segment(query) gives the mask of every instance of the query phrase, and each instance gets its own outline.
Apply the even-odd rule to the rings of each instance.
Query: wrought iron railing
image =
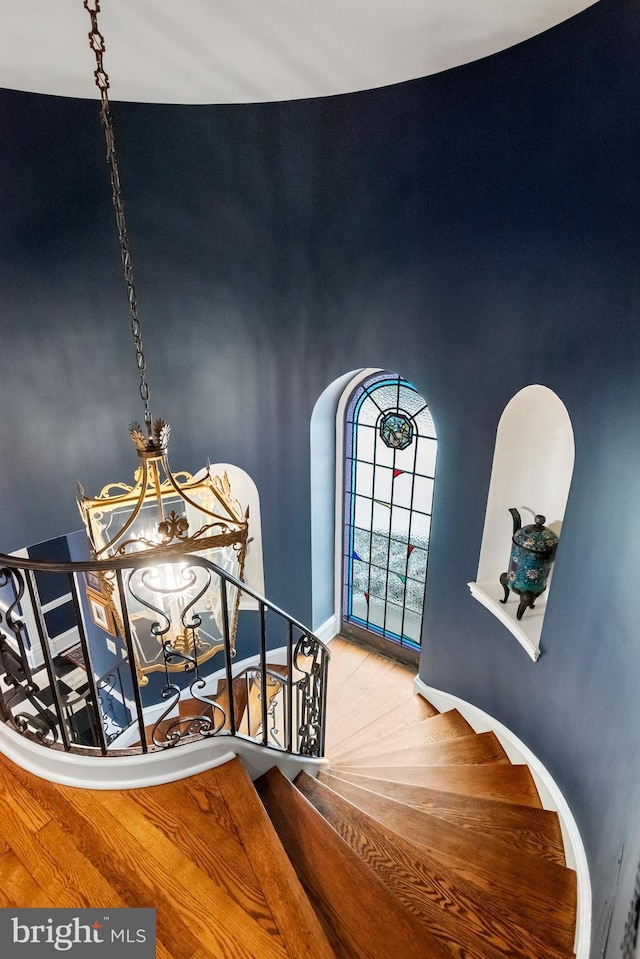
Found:
[[[221,567],[198,555],[139,554],[102,561],[51,563],[0,554],[0,718],[16,732],[51,749],[103,756],[149,753],[208,738],[226,736],[247,739],[272,749],[311,758],[323,757],[329,651],[308,629]]]

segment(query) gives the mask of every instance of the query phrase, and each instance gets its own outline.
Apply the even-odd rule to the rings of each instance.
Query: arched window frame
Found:
[[[404,651],[412,658],[419,654],[428,558],[428,544],[433,498],[437,441],[436,430],[426,401],[414,386],[397,374],[377,369],[367,369],[359,372],[348,384],[341,396],[337,412],[336,495],[336,606],[341,627],[347,631],[364,625],[363,638],[380,637],[384,646]],[[356,493],[353,489],[353,471],[358,458],[352,456],[351,440],[357,436],[349,422],[349,410],[357,414],[365,401],[375,395],[379,390],[376,405],[380,410],[374,429],[382,444],[383,455],[377,465],[371,464],[373,477],[376,468],[391,474],[391,491],[401,475],[411,478],[410,493],[405,489],[399,501],[392,495],[389,502],[382,502],[371,495],[372,528],[374,511],[389,509],[389,531],[386,544],[387,562],[385,569],[384,599],[379,595],[372,597],[377,608],[374,615],[358,616],[353,607],[353,562],[353,533],[345,531],[353,529]],[[387,434],[385,441],[380,431],[387,415],[400,409],[414,425],[415,442],[407,442],[405,450],[392,449],[399,441],[395,434]],[[403,533],[392,532],[392,522],[397,521],[401,513],[407,522],[407,557],[403,573],[389,563],[390,552],[395,551],[394,565],[403,564],[398,552]],[[419,442],[424,464],[425,448],[429,448],[432,459],[428,477],[415,468]],[[414,566],[421,561],[420,550],[424,555],[424,571],[409,576],[409,559],[416,547]],[[402,403],[388,401],[393,383],[412,408],[402,409]],[[376,591],[381,593],[381,567],[368,561],[368,575],[371,579],[371,569],[375,569],[377,578]],[[419,524],[426,530],[426,542],[410,544]],[[384,548],[380,535],[372,529],[370,543],[378,537],[377,549]],[[416,610],[417,575],[420,582],[419,610]],[[387,402],[379,403],[383,388],[387,390]],[[412,593],[413,609],[407,603],[408,588]],[[412,620],[411,636],[407,635],[404,626]],[[393,629],[390,621],[399,619],[400,628]],[[414,469],[406,468],[412,456]],[[370,604],[369,596],[365,593],[367,608]],[[399,593],[403,594],[402,603],[398,602]]]

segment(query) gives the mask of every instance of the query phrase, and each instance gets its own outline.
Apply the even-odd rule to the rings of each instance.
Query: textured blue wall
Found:
[[[219,107],[117,106],[114,111],[155,413],[173,424],[172,463],[194,471],[208,459],[235,462],[254,477],[261,495],[267,595],[294,615],[310,620],[309,513],[309,419],[316,399],[328,383],[349,369],[372,365],[400,371],[426,396],[437,419],[440,447],[421,676],[474,702],[510,726],[546,763],[569,799],[586,842],[594,888],[594,956],[617,956],[640,850],[640,707],[638,452],[639,306],[640,11],[633,0],[601,0],[581,16],[505,53],[435,77],[378,91],[307,102]],[[7,92],[1,94],[0,215],[4,235],[0,250],[0,546],[10,550],[78,527],[72,492],[77,478],[93,493],[107,480],[127,478],[136,466],[125,428],[141,409],[95,104]],[[576,467],[538,664],[469,595],[466,585],[476,574],[497,418],[514,392],[537,381],[556,391],[570,412],[576,434]]]

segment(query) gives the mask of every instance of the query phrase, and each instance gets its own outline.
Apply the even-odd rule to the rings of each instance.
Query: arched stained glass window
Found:
[[[425,400],[409,382],[397,374],[380,372],[366,378],[354,392],[347,407],[345,427],[345,500],[343,606],[343,625],[360,628],[413,651],[420,649],[437,447],[436,430]]]

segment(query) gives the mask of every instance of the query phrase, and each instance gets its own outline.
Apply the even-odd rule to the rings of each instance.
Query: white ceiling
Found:
[[[106,42],[105,66],[111,80],[110,96],[115,100],[197,103],[257,102],[322,96],[377,87],[432,74],[495,53],[545,30],[592,5],[596,0],[314,0],[102,0],[99,23]],[[87,37],[91,20],[81,0],[0,0],[0,87],[77,97],[96,97],[92,74],[94,64]]]

